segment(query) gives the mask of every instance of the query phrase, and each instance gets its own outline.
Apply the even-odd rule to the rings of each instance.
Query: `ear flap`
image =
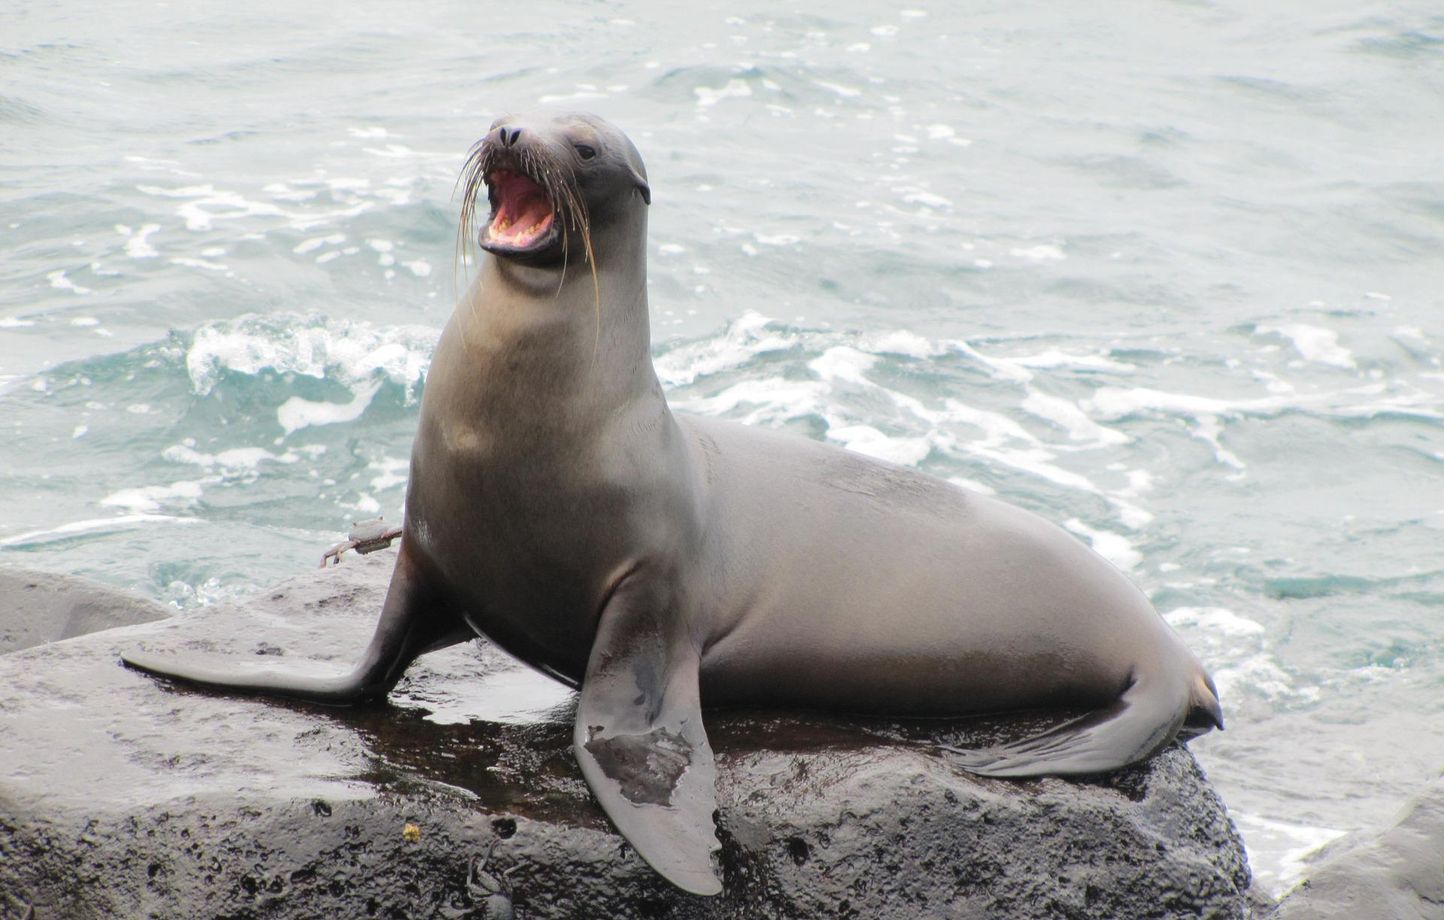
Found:
[[[637,189],[641,194],[645,203],[651,205],[651,196],[650,187],[646,179],[638,172],[634,169],[632,173]]]

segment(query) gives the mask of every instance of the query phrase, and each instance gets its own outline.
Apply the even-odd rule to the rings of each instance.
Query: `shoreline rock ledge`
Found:
[[[386,706],[340,709],[185,689],[125,669],[116,658],[122,647],[204,650],[267,666],[348,668],[369,639],[394,556],[379,553],[288,582],[241,605],[224,605],[0,654],[0,920],[23,917],[33,905],[35,920],[110,918],[669,918],[1243,918],[1248,912],[1249,869],[1238,833],[1189,752],[1175,745],[1145,763],[1094,781],[982,779],[951,766],[933,743],[973,746],[1048,723],[1014,719],[927,723],[853,720],[802,713],[712,712],[708,729],[717,753],[724,895],[709,899],[682,894],[663,882],[616,835],[587,792],[569,748],[572,696],[480,640],[417,661]],[[0,598],[0,624],[14,613]]]
[[[1312,858],[1304,880],[1284,896],[1270,920],[1351,920],[1362,917],[1386,917],[1395,920],[1444,920],[1444,776],[1440,776],[1406,805],[1394,824],[1382,830],[1361,830],[1330,843]]]

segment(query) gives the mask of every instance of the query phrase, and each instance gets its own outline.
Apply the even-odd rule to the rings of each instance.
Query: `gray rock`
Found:
[[[1278,920],[1347,920],[1365,917],[1389,918],[1393,920],[1444,920],[1444,777],[1439,778],[1404,809],[1396,825],[1382,832],[1359,832],[1331,844],[1315,858],[1305,880],[1284,898],[1274,916]]]
[[[154,601],[77,577],[13,567],[0,567],[0,655],[49,642],[72,638],[107,629],[162,619],[170,615],[170,609]]]
[[[971,745],[1047,723],[1021,720],[915,723],[754,712],[709,714],[709,732],[717,752],[724,894],[712,900],[682,894],[661,881],[612,830],[590,797],[570,751],[571,696],[480,641],[448,649],[419,660],[385,707],[339,709],[185,689],[127,670],[115,658],[122,647],[204,650],[266,664],[343,669],[359,656],[380,606],[392,554],[381,553],[290,582],[242,607],[225,605],[0,657],[0,731],[7,757],[0,764],[0,917],[19,916],[34,902],[37,920],[105,918],[661,918],[1091,918],[1243,917],[1249,874],[1238,834],[1186,748],[1172,747],[1148,762],[1092,782],[974,778],[950,765],[932,743]]]

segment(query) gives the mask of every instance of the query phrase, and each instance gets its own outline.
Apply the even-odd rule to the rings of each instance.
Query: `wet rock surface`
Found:
[[[1279,920],[1342,920],[1365,917],[1386,917],[1395,920],[1444,920],[1444,777],[1439,778],[1405,808],[1397,823],[1385,831],[1354,833],[1330,845],[1314,859],[1305,881],[1284,898],[1273,917]]]
[[[107,629],[163,619],[170,615],[170,609],[154,601],[76,577],[11,567],[0,567],[0,655],[49,642],[72,638]]]
[[[661,881],[612,830],[586,789],[570,750],[571,694],[479,641],[423,657],[383,707],[340,709],[186,689],[123,668],[116,657],[121,648],[201,650],[270,666],[342,670],[358,659],[379,610],[393,553],[381,553],[287,583],[241,606],[221,606],[0,656],[0,918],[20,917],[31,903],[37,918],[536,918],[1243,917],[1249,874],[1238,834],[1186,748],[1172,747],[1149,762],[1092,782],[975,778],[950,765],[935,743],[969,746],[1047,725],[1038,719],[926,723],[852,720],[798,713],[711,712],[707,724],[718,761],[724,895],[709,899],[682,894]]]

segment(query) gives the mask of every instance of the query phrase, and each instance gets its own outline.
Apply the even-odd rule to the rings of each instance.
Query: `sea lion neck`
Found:
[[[439,347],[464,349],[467,386],[475,390],[474,398],[489,404],[502,393],[514,400],[537,404],[555,403],[572,412],[583,406],[587,412],[610,414],[628,403],[654,401],[666,410],[651,360],[644,246],[633,247],[630,253],[612,245],[599,256],[595,276],[586,262],[563,269],[536,269],[492,256],[485,256],[476,278],[458,304]],[[498,412],[515,411],[499,403],[491,408]]]

